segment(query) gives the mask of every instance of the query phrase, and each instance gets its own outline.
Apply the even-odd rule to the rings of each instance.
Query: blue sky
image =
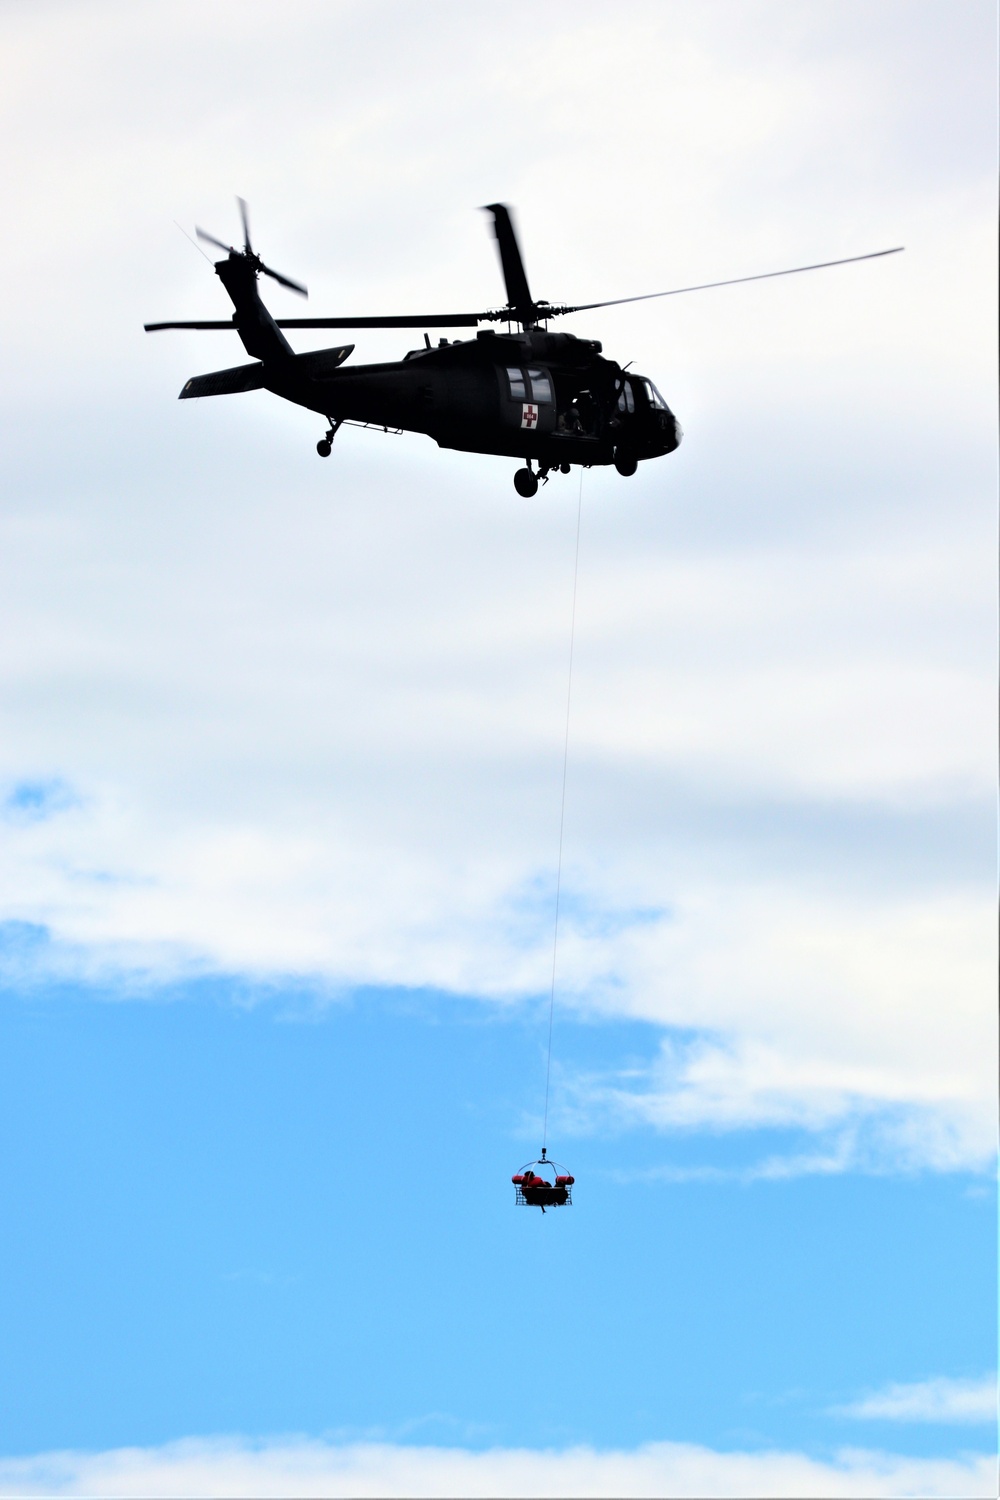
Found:
[[[9,211],[0,529],[0,1014],[6,1230],[0,1240],[0,1493],[992,1494],[996,1451],[995,562],[995,16],[989,4],[643,3],[552,7],[530,19],[493,4],[126,5],[97,1],[0,10]],[[321,465],[311,417],[263,394],[177,404],[186,377],[239,360],[229,335],[141,335],[144,319],[227,315],[218,284],[171,221],[232,233],[241,192],[266,260],[309,284],[315,314],[494,303],[500,276],[479,202],[514,203],[536,296],[594,300],[907,244],[889,260],[571,320],[657,382],[686,429],[681,449],[631,478],[585,474],[549,1146],[577,1176],[573,1209],[544,1216],[515,1208],[509,1174],[539,1148],[577,478],[518,499],[507,461],[437,451],[424,439],[346,431]],[[354,359],[398,358],[406,335],[369,333]]]
[[[181,1433],[305,1431],[473,1446],[635,1445],[655,1438],[723,1446],[835,1448],[893,1441],[898,1426],[832,1414],[862,1391],[940,1370],[977,1374],[991,1361],[993,1208],[989,1192],[965,1175],[853,1177],[845,1173],[745,1182],[747,1166],[803,1147],[789,1131],[760,1131],[740,1139],[660,1142],[641,1133],[573,1141],[580,1186],[572,1215],[515,1214],[506,1178],[535,1143],[523,1126],[538,1106],[538,1017],[501,1020],[440,994],[360,994],[319,1015],[307,994],[250,998],[238,982],[221,980],[132,1004],[112,1004],[68,986],[59,996],[25,996],[4,1015],[5,1199],[20,1233],[5,1238],[3,1283],[19,1292],[5,1314],[4,1346],[17,1352],[2,1394],[6,1451],[161,1443]],[[574,1025],[560,1029],[563,1069],[641,1066],[656,1045],[647,1027]],[[908,1436],[913,1453],[948,1454],[954,1434],[925,1423]],[[657,1180],[666,1160],[675,1168],[716,1169],[718,1180]]]

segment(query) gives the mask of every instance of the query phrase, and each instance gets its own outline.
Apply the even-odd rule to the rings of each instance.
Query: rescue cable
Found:
[[[565,721],[555,903],[550,992],[550,1006],[544,1103],[542,1159],[546,1156],[548,1115],[554,1012],[554,1001],[556,982],[564,831],[573,668],[582,505],[583,469],[581,464],[576,525],[569,657]]]

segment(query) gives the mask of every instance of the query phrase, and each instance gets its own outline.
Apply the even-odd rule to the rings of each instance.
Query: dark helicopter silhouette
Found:
[[[634,475],[638,462],[671,453],[682,439],[679,423],[651,380],[602,356],[602,343],[547,329],[549,321],[573,313],[839,265],[896,253],[901,247],[823,263],[649,294],[578,305],[551,304],[531,296],[510,211],[503,203],[490,205],[507,294],[507,306],[483,312],[387,316],[274,319],[259,297],[258,280],[261,273],[305,297],[307,288],[267,267],[251,246],[246,203],[238,198],[244,237],[241,251],[198,229],[197,236],[227,253],[214,267],[236,309],[231,320],[149,323],[146,332],[170,328],[235,330],[255,362],[190,378],[180,393],[180,399],[264,389],[324,416],[330,425],[316,449],[325,458],[343,422],[424,433],[446,448],[525,459],[513,480],[522,496],[532,496],[553,470],[613,464],[622,476]],[[480,329],[474,339],[430,343],[397,361],[343,368],[354,344],[296,355],[281,330],[328,328],[475,328],[481,323],[507,323],[507,331]]]

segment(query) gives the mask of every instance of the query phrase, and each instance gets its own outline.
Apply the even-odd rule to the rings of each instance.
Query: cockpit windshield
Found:
[[[667,404],[653,383],[646,378],[643,383],[645,387],[650,406],[654,409],[664,411],[668,410]]]

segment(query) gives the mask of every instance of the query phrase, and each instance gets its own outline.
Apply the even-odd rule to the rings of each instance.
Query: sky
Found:
[[[452,0],[125,4],[0,3],[4,200],[0,480],[0,1198],[0,1494],[992,1495],[996,1488],[996,16],[983,0],[639,0],[523,8]],[[268,282],[276,317],[496,306],[503,287],[484,203],[513,204],[533,294],[557,303],[622,297],[906,245],[885,260],[572,316],[563,325],[654,380],[685,428],[681,448],[626,478],[595,468],[518,497],[511,460],[438,450],[427,438],[345,428],[321,462],[322,419],[261,392],[178,404],[185,379],[244,358],[231,333],[142,333],[143,321],[229,316],[223,288],[177,227],[236,237],[241,194],[265,261],[310,287],[309,307]],[[509,1176],[541,1147],[577,515],[580,527],[548,1147],[576,1176],[573,1207],[544,1215],[516,1206]],[[364,330],[351,362],[399,358],[421,335]]]

